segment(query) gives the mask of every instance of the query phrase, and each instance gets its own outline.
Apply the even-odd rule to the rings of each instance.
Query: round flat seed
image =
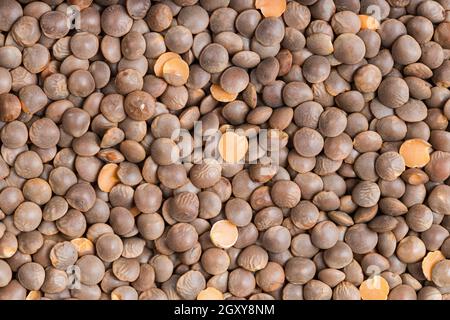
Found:
[[[178,58],[173,58],[164,63],[163,68],[163,76],[167,83],[174,86],[179,86],[184,85],[187,81],[189,77],[189,67],[187,63],[183,60]]]
[[[100,171],[98,176],[97,183],[100,189],[101,190],[105,192],[110,192],[112,188],[116,185],[120,183],[120,179],[118,178],[117,171],[119,170],[119,166],[117,164],[111,163],[110,164],[106,164]]]
[[[432,271],[436,264],[441,261],[446,259],[444,255],[443,255],[441,251],[437,250],[438,251],[433,251],[428,253],[424,258],[422,262],[422,271],[426,279],[432,281]]]
[[[236,226],[227,220],[220,220],[213,225],[210,232],[210,238],[213,244],[217,247],[225,249],[231,248],[236,242],[238,238],[238,230]]]
[[[286,4],[286,0],[256,0],[255,3],[255,7],[256,9],[260,9],[264,17],[280,17],[285,11],[287,6]]]
[[[223,134],[220,138],[218,148],[219,146],[219,152],[221,156],[226,162],[231,163],[237,163],[242,160],[245,156],[248,150],[248,141],[246,137],[229,131]]]
[[[407,167],[414,168],[419,168],[423,167],[429,163],[430,159],[430,154],[432,150],[431,145],[426,141],[422,139],[417,138],[415,139],[406,140],[400,147],[399,152],[403,158]]]
[[[238,94],[235,94],[229,93],[222,89],[219,85],[215,84],[212,84],[210,88],[211,95],[212,95],[214,99],[220,102],[231,102],[235,100],[237,98]]]
[[[387,300],[389,292],[389,285],[387,281],[380,275],[376,275],[362,282],[359,289],[362,300]]]
[[[209,287],[199,292],[197,299],[198,300],[224,300],[224,296],[222,292],[217,289],[213,287]]]
[[[93,242],[86,238],[75,238],[77,239],[72,239],[71,242],[75,247],[78,253],[79,258],[80,257],[86,255],[94,255],[95,253],[95,248]]]
[[[42,295],[41,291],[37,291],[33,290],[29,292],[26,298],[26,300],[41,300],[42,296]]]
[[[167,52],[162,54],[161,54],[156,61],[154,67],[154,74],[159,77],[163,77],[163,67],[166,62],[172,59],[177,58],[181,60],[181,56],[179,54],[172,52]]]
[[[376,30],[380,28],[380,23],[375,17],[366,15],[360,15],[358,16],[361,24],[361,28],[362,30],[367,29],[375,31]]]

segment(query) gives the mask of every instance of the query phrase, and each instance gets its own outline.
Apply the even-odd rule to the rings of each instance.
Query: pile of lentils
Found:
[[[295,300],[390,299],[450,300],[450,131],[450,0],[0,0],[0,299],[110,299],[114,300],[203,299]],[[205,141],[193,145],[195,124],[201,123],[204,136],[227,132],[217,145],[225,161],[193,160],[194,148],[201,148]],[[250,154],[249,136],[257,132],[267,132],[266,149]]]

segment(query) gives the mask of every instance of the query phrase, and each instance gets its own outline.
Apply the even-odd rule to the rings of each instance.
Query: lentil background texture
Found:
[[[196,300],[221,299],[234,300],[450,300],[450,0],[0,0],[0,300],[24,299],[31,300]]]

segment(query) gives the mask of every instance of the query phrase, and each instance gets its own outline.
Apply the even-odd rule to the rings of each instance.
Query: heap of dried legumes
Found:
[[[450,0],[0,0],[0,299],[205,300],[209,299],[292,300],[399,299],[450,300],[450,71]]]

